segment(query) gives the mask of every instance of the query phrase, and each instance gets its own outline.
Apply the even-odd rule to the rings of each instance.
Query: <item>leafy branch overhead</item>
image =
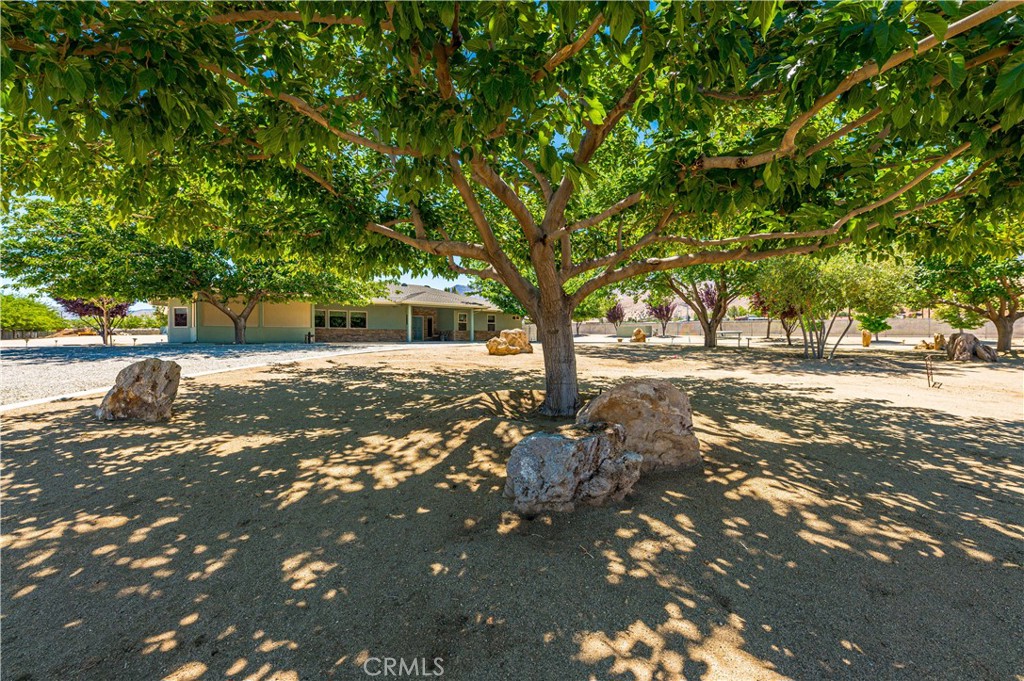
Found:
[[[682,268],[828,251],[847,243],[901,241],[935,251],[969,250],[986,242],[988,228],[1020,213],[1024,62],[1024,10],[1016,0],[981,3],[785,3],[767,0],[749,3],[259,2],[240,9],[217,3],[5,3],[3,31],[5,192],[46,192],[58,197],[129,178],[136,212],[176,194],[175,173],[214,173],[213,186],[256,165],[273,167],[276,185],[314,197],[331,217],[319,232],[337,253],[360,248],[365,262],[471,274],[503,283],[545,332],[567,335],[572,310],[594,292],[635,277]],[[178,210],[171,221],[179,232],[199,229],[197,216]],[[289,233],[297,249],[308,246],[297,224]]]

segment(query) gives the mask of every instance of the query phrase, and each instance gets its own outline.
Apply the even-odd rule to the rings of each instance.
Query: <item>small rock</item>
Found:
[[[180,378],[181,367],[175,362],[152,358],[131,364],[120,371],[116,377],[115,384],[108,392],[96,412],[96,417],[103,420],[141,419],[147,421],[168,420],[171,416],[173,403],[176,396]]]
[[[693,431],[691,407],[687,395],[666,380],[643,379],[620,383],[591,401],[577,415],[577,424],[608,423],[622,424],[626,435],[626,449],[640,453],[643,457],[643,471],[696,467],[702,465],[699,442]]]
[[[522,440],[513,449],[507,465],[507,479],[503,496],[513,499],[513,507],[519,513],[529,516],[551,511],[572,512],[577,504],[596,505],[622,500],[639,478],[643,458],[635,452],[624,452],[625,433],[621,426],[601,424],[593,427],[572,426],[561,433],[535,433]]]

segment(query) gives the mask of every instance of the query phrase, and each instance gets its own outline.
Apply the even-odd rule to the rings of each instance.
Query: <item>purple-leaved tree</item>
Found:
[[[605,317],[608,322],[613,324],[613,325],[617,331],[619,325],[625,320],[625,310],[621,303],[622,302],[616,302],[613,306],[609,308],[605,314]]]
[[[676,302],[669,300],[665,300],[652,303],[648,303],[647,308],[649,313],[657,320],[661,323],[662,332],[662,336],[666,335],[667,324],[673,317],[677,306]]]
[[[131,303],[107,298],[87,299],[72,299],[54,298],[58,305],[66,311],[79,317],[91,328],[99,334],[104,345],[110,345],[112,341],[112,335],[113,329],[120,325],[127,316]]]

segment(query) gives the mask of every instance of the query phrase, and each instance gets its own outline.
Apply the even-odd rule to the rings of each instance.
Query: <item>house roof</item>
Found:
[[[388,285],[388,293],[383,297],[375,297],[372,302],[376,304],[430,305],[461,308],[470,308],[484,310],[498,310],[493,304],[479,296],[469,296],[433,288],[428,286],[408,284]]]

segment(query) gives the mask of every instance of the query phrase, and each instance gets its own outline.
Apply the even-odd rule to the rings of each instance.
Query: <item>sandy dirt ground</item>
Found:
[[[441,659],[445,679],[914,679],[1024,679],[1024,433],[1021,359],[992,365],[937,363],[938,388],[927,388],[922,354],[860,353],[829,364],[803,360],[784,349],[746,350],[592,345],[578,349],[582,388],[590,395],[633,376],[667,377],[690,394],[706,463],[703,473],[646,476],[624,504],[524,520],[501,497],[507,453],[522,436],[555,423],[530,416],[542,386],[541,356],[487,357],[482,348],[438,348],[436,353],[359,355],[184,380],[174,420],[164,425],[96,423],[90,416],[98,397],[9,412],[3,418],[2,636],[4,680],[219,679],[278,680],[369,679],[378,658]]]

